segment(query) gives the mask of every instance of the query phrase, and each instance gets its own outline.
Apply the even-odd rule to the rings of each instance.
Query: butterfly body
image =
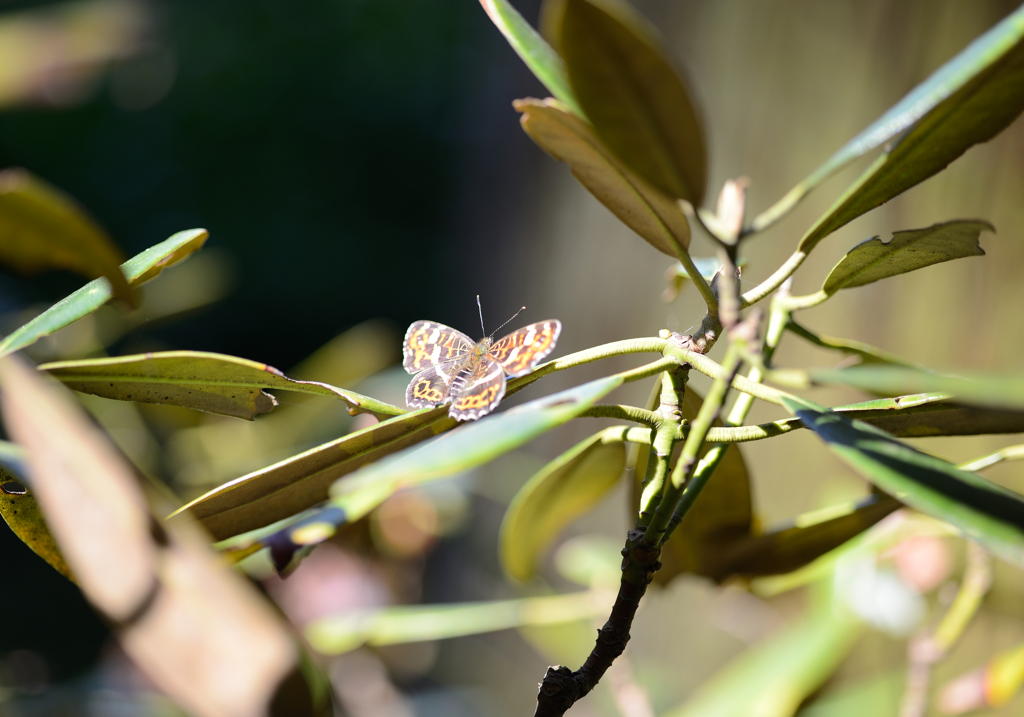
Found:
[[[406,403],[413,408],[436,406],[451,401],[449,415],[458,420],[473,420],[488,414],[499,404],[505,393],[506,379],[526,374],[553,349],[561,328],[560,321],[550,320],[529,325],[497,340],[487,337],[475,342],[463,333],[437,322],[417,321],[410,326],[404,341],[404,368],[415,375],[406,392]]]

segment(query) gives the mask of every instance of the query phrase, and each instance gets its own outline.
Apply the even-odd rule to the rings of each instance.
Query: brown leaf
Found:
[[[685,250],[689,246],[690,228],[686,218],[676,202],[626,168],[602,143],[589,124],[562,108],[556,100],[524,99],[513,103],[516,110],[522,113],[521,122],[523,129],[540,147],[557,160],[567,163],[577,180],[624,223],[658,250],[672,257],[678,256],[676,244]]]

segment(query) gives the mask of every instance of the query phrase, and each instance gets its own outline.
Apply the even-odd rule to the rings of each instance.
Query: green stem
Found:
[[[680,456],[672,473],[670,481],[666,483],[651,520],[644,535],[644,543],[653,547],[661,546],[686,484],[692,477],[698,452],[705,441],[708,432],[721,409],[727,392],[741,363],[741,352],[742,342],[734,341],[729,345],[723,364],[724,374],[717,379],[709,391],[698,414],[691,425]]]
[[[655,412],[633,406],[614,404],[596,404],[579,415],[580,417],[603,418],[611,418],[630,421],[644,424],[648,426],[658,426],[661,422],[661,417]]]
[[[790,257],[778,270],[760,284],[742,295],[741,300],[741,307],[744,308],[757,303],[780,287],[796,270],[806,258],[807,253],[798,249]]]
[[[831,297],[832,294],[826,293],[823,289],[808,295],[792,297],[787,297],[784,301],[786,308],[791,311],[809,308],[819,305]]]
[[[958,469],[973,472],[986,468],[1002,461],[1008,461],[1024,459],[1024,444],[1008,447],[994,453],[959,466]]]
[[[684,249],[677,252],[678,257],[681,264],[699,292],[707,306],[708,313],[713,314],[717,312],[718,308],[718,299],[708,283],[693,262],[688,252]]]
[[[692,506],[722,461],[728,448],[725,440],[709,450],[695,468],[692,479],[688,483],[667,527],[663,542],[667,540]],[[741,427],[753,403],[753,397],[748,393],[739,396],[725,422],[728,428],[708,430],[707,442],[711,442],[713,432],[717,430],[756,440],[782,434],[803,427],[802,422],[780,421],[759,426]],[[762,353],[762,366],[769,366],[774,353],[789,321],[790,314],[781,300],[785,298],[784,294],[772,302]],[[764,371],[760,366],[752,366],[748,376],[748,381],[757,382],[763,379]]]
[[[689,364],[699,372],[716,380],[726,375],[727,371],[724,367],[703,355],[668,344],[664,350],[666,356],[672,356],[681,364]],[[751,395],[756,398],[778,405],[782,405],[782,397],[788,395],[783,392],[757,383],[743,376],[736,376],[732,384],[732,388]]]

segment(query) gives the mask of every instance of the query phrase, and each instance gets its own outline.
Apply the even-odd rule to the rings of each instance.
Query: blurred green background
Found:
[[[152,287],[152,321],[111,315],[37,347],[36,359],[177,348],[215,351],[269,363],[300,376],[352,385],[396,359],[404,326],[423,317],[477,334],[474,295],[481,294],[489,331],[525,303],[522,322],[561,318],[560,353],[699,323],[703,304],[691,289],[670,305],[660,300],[667,261],[622,225],[518,129],[512,99],[545,94],[473,0],[247,0],[152,2],[85,0],[77,3],[0,2],[0,167],[23,166],[76,196],[130,256],[181,229],[204,226],[212,233],[206,251]],[[661,30],[704,112],[711,161],[709,197],[730,177],[748,176],[750,213],[763,210],[949,57],[1016,7],[1002,0],[700,2],[649,0],[635,3]],[[1020,371],[1024,305],[1024,125],[1019,121],[991,143],[972,149],[946,172],[844,228],[818,248],[795,279],[796,293],[814,291],[835,261],[860,240],[958,218],[986,218],[999,234],[981,236],[988,256],[939,266],[841,295],[801,317],[805,325],[824,334],[862,340],[931,367]],[[457,482],[455,493],[430,498],[448,536],[381,560],[379,545],[357,555],[324,547],[323,574],[350,578],[306,578],[304,597],[272,580],[267,587],[284,604],[329,589],[335,607],[383,600],[449,602],[524,594],[500,575],[494,536],[505,504],[534,470],[602,424],[579,421]],[[96,686],[121,685],[104,629],[75,590],[4,530],[0,539],[6,563],[0,594],[8,618],[0,638],[0,682],[20,696],[11,714],[101,714]],[[524,714],[548,662],[581,659],[589,646],[570,630],[542,655],[514,632],[349,654],[335,663],[336,685],[356,694],[360,679],[392,688],[390,708],[344,703],[352,714]],[[95,400],[88,406],[136,462],[188,496],[353,427],[335,406],[285,397],[285,406],[251,425]],[[792,595],[771,601],[685,577],[646,598],[627,655],[659,714],[678,704],[731,657],[802,610]],[[866,486],[804,432],[743,447],[764,524],[866,493]],[[947,680],[1024,639],[1019,574],[1000,570],[987,610],[943,668]],[[746,245],[745,285],[754,286],[788,256],[802,233],[867,164],[861,163],[829,181],[782,223]],[[869,632],[831,687],[896,676],[873,714],[893,714],[906,654],[904,641]],[[82,283],[69,273],[26,278],[0,274],[0,330],[9,330]],[[1009,444],[1005,436],[918,441],[917,446],[960,462]],[[619,540],[628,520],[622,491],[573,530]],[[835,358],[789,337],[775,357],[778,365],[831,364]],[[545,379],[545,393],[634,364],[624,358]],[[404,374],[390,370],[365,379],[361,391],[399,402]],[[620,715],[606,684],[573,715]],[[334,337],[373,318],[318,362],[300,363]],[[1020,491],[1024,482],[1011,463],[988,474]],[[856,394],[824,389],[811,397],[830,405],[860,399]],[[345,356],[368,367],[340,378],[330,356]],[[642,404],[649,387],[636,384],[617,400]],[[711,254],[710,244],[695,231],[694,256]],[[752,422],[782,417],[771,407],[754,410]],[[539,2],[514,3],[533,22]],[[1001,713],[1019,714],[1020,699]]]

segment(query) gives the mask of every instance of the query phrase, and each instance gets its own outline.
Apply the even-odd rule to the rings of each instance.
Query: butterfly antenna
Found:
[[[482,316],[482,309],[479,295],[476,296],[477,301],[481,327],[481,335],[486,335],[486,333]]]
[[[491,335],[493,338],[493,335],[519,315],[526,307],[522,306],[514,315],[495,330]]]

